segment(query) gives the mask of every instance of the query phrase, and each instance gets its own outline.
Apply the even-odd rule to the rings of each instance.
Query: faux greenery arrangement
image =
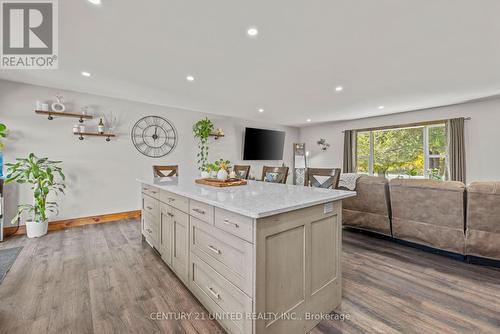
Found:
[[[230,161],[228,160],[221,159],[219,160],[214,162],[206,165],[205,168],[205,172],[206,170],[209,174],[210,173],[213,171],[217,172],[222,169],[226,170],[228,172],[231,167],[230,165]]]
[[[208,139],[214,128],[212,121],[207,118],[200,120],[193,125],[193,131],[195,138],[199,138],[198,146],[199,150],[197,157],[198,169],[202,171],[206,169],[208,158]]]
[[[64,185],[65,175],[59,165],[62,161],[53,161],[46,158],[38,158],[31,152],[27,158],[18,158],[16,163],[10,163],[6,164],[7,170],[6,184],[14,182],[22,184],[27,183],[32,184],[31,190],[33,190],[34,204],[23,204],[18,206],[18,211],[16,215],[12,220],[12,224],[18,219],[23,212],[29,213],[33,218],[33,222],[45,222],[47,219],[47,212],[57,212],[58,203],[54,202],[47,202],[48,195],[52,193],[56,194],[60,193],[64,194],[65,184]]]
[[[7,135],[7,128],[5,124],[1,123],[0,124],[0,151],[2,151],[4,146],[2,141],[1,140],[1,139],[6,137]]]

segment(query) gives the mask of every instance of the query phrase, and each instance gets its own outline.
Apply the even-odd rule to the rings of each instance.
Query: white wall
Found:
[[[447,119],[458,117],[471,117],[472,119],[466,122],[465,134],[466,138],[467,172],[467,182],[477,181],[500,180],[500,156],[499,152],[500,136],[500,98],[486,101],[476,102],[391,115],[356,120],[328,123],[306,127],[300,129],[300,141],[306,143],[306,150],[309,151],[308,166],[315,167],[342,167],[343,161],[343,130],[410,123],[415,122]],[[324,138],[332,145],[326,152],[322,152],[316,143],[320,138]]]
[[[242,160],[243,135],[245,127],[258,127],[286,131],[284,158],[283,162],[290,167],[292,163],[292,144],[298,140],[298,129],[200,113],[97,96],[5,81],[0,81],[0,122],[5,123],[11,131],[9,137],[5,141],[4,162],[11,162],[17,157],[26,157],[31,151],[41,158],[45,156],[65,162],[62,166],[67,176],[67,194],[59,198],[60,208],[58,219],[63,219],[118,212],[140,209],[139,188],[135,178],[152,176],[152,164],[179,164],[181,177],[197,175],[196,157],[197,143],[192,134],[192,125],[198,120],[206,116],[213,120],[215,126],[224,129],[226,136],[216,141],[212,138],[209,143],[209,160],[223,158],[228,159],[233,163],[250,163]],[[109,142],[105,142],[104,138],[96,137],[80,141],[72,133],[72,126],[78,121],[70,118],[56,118],[51,121],[33,112],[36,100],[53,100],[57,91],[62,94],[69,110],[79,111],[82,105],[90,106],[90,113],[98,114],[112,111],[119,117],[120,125],[117,130],[117,138]],[[138,152],[131,142],[130,133],[132,127],[139,118],[149,115],[158,115],[169,119],[175,126],[178,132],[178,144],[174,151],[165,157],[156,159],[147,157]],[[10,220],[18,203],[31,203],[30,191],[17,185],[9,185],[6,191],[6,218]],[[251,173],[260,178],[263,162],[251,162]],[[96,127],[98,120],[86,121],[87,127]],[[283,161],[264,161],[269,165],[280,165]]]

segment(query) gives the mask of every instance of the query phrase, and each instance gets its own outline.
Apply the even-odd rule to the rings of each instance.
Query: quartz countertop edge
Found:
[[[193,178],[182,181],[179,177],[176,183],[160,182],[150,179],[136,179],[137,182],[147,185],[191,199],[225,210],[255,219],[267,217],[283,213],[327,203],[337,201],[356,196],[356,192],[352,191],[332,190],[291,185],[275,184],[257,181],[249,181],[247,185],[231,187],[218,187],[196,184]],[[246,192],[252,193],[252,197],[248,198],[233,198],[240,197]],[[286,196],[291,193],[293,196],[288,203]],[[297,199],[297,193],[300,193],[301,198]],[[233,197],[229,199],[224,199],[224,197]],[[215,201],[213,197],[219,197]]]

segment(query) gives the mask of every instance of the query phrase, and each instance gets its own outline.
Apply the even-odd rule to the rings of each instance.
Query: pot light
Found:
[[[381,105],[377,107],[379,108],[377,109],[381,110],[385,108],[385,106]]]
[[[89,0],[87,1],[94,5],[101,5],[102,3],[102,1],[100,0]]]
[[[344,91],[342,90],[344,89],[343,86],[338,86],[334,89],[338,92]]]
[[[81,75],[85,77],[90,77],[91,75],[91,73],[84,71],[83,72],[82,70]]]
[[[186,80],[191,82],[194,81],[194,76],[190,75],[188,75],[187,77],[186,75]]]
[[[255,37],[257,36],[259,32],[257,28],[253,27],[251,27],[247,29],[247,35],[250,37]]]
[[[310,122],[311,122],[311,119],[309,118],[305,121]]]
[[[259,113],[263,113],[264,111],[264,109],[263,108],[259,108],[258,111]]]

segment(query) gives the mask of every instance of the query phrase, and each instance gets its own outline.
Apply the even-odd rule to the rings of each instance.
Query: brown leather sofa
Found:
[[[446,182],[431,180],[399,179],[393,179],[389,183],[392,213],[392,237],[460,254],[465,254],[465,216],[464,212],[465,186],[462,182],[450,181]]]
[[[467,221],[466,244],[466,254],[470,256],[476,256],[496,260],[500,260],[500,182],[473,182],[467,188]]]
[[[386,235],[391,236],[390,209],[389,189],[388,180],[382,177],[362,176],[357,179],[356,190],[357,196],[343,201],[343,225],[359,229],[366,230]]]

